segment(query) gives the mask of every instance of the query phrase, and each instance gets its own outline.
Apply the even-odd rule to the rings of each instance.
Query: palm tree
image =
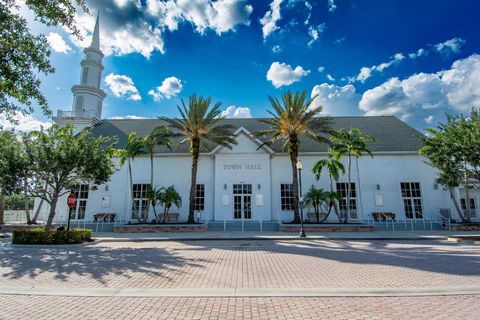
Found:
[[[130,185],[131,209],[134,215],[139,222],[143,221],[141,217],[138,213],[137,210],[133,210],[133,181],[131,163],[135,157],[140,156],[145,154],[144,145],[143,140],[138,138],[136,132],[131,132],[129,135],[124,149],[117,150],[116,154],[121,157],[119,163],[122,168],[126,160],[128,164],[129,181]]]
[[[373,154],[368,150],[366,146],[366,142],[372,142],[376,141],[375,137],[369,135],[365,135],[361,133],[360,129],[354,128],[350,130],[342,129],[330,139],[337,144],[332,145],[333,150],[339,154],[339,156],[346,155],[348,156],[348,181],[346,193],[346,214],[344,218],[344,223],[348,222],[350,211],[351,183],[351,170],[352,156],[359,158],[365,153],[369,154],[373,159]]]
[[[171,137],[173,137],[173,132],[166,127],[165,125],[155,127],[151,133],[143,138],[143,143],[145,147],[146,151],[150,157],[150,188],[153,188],[153,178],[154,174],[153,157],[155,152],[155,148],[159,146],[165,146],[170,149],[172,148],[172,142]],[[150,199],[148,199],[147,208],[151,207],[150,206]]]
[[[308,191],[304,196],[304,200],[305,206],[307,206],[311,205],[313,208],[316,215],[316,220],[319,224],[320,222],[320,211],[325,211],[325,205],[328,205],[325,192],[322,188],[318,189],[317,190],[313,184]]]
[[[329,176],[330,192],[337,195],[337,198],[341,198],[339,194],[333,190],[333,181],[338,181],[340,174],[344,175],[346,173],[344,165],[339,161],[340,154],[330,149],[329,155],[329,159],[322,159],[315,162],[312,168],[312,171],[315,175],[316,180],[320,180],[321,173],[324,167],[326,168]],[[340,223],[342,220],[339,213],[337,200],[333,199],[332,198],[334,211]]]
[[[156,206],[160,203],[159,200],[164,189],[163,187],[153,187],[151,186],[147,188],[147,190],[146,195],[148,199],[149,205],[151,204],[157,223],[161,221],[160,220],[157,214],[156,210]]]
[[[269,112],[273,118],[258,120],[271,126],[269,129],[257,132],[253,135],[259,138],[266,138],[266,140],[260,147],[264,145],[269,145],[276,142],[282,142],[284,150],[288,152],[290,156],[292,172],[293,194],[294,223],[300,223],[299,206],[299,196],[297,170],[298,155],[301,141],[300,137],[305,136],[317,142],[330,144],[329,139],[324,135],[334,133],[330,126],[330,119],[325,117],[319,117],[315,118],[322,110],[322,106],[313,107],[312,104],[316,96],[309,100],[306,99],[306,91],[293,93],[288,91],[282,95],[282,103],[277,98],[269,97],[270,102],[275,112]]]
[[[168,221],[168,217],[169,211],[172,205],[174,205],[178,208],[180,208],[182,204],[182,199],[180,195],[175,189],[173,185],[163,189],[159,194],[158,200],[163,207],[164,208],[163,217],[163,223],[166,223]]]
[[[210,108],[211,98],[197,97],[193,95],[189,97],[188,108],[182,98],[182,107],[177,106],[181,117],[173,119],[163,118],[170,126],[175,131],[184,136],[184,138],[180,143],[189,142],[190,146],[189,150],[192,158],[191,175],[191,184],[189,196],[189,208],[188,223],[195,223],[194,216],[198,162],[201,147],[211,150],[212,146],[211,144],[224,146],[228,148],[237,143],[232,132],[233,126],[221,123],[222,118],[220,109],[221,103],[217,102]]]

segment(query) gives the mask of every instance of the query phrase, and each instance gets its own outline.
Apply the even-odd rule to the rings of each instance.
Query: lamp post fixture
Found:
[[[299,237],[304,238],[306,237],[305,230],[304,232],[303,217],[303,201],[302,188],[301,177],[301,173],[303,166],[300,160],[298,160],[296,166],[296,167],[298,171],[299,183],[300,207],[301,228],[300,230]]]

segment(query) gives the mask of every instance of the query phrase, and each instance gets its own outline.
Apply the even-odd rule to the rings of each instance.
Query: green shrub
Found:
[[[37,228],[30,230],[15,230],[13,233],[13,237],[12,242],[15,244],[71,244],[80,243],[91,240],[92,230],[88,229],[57,230],[48,230],[48,231],[43,228]]]

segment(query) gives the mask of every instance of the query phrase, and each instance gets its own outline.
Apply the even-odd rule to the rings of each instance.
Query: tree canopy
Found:
[[[40,89],[41,82],[39,75],[53,73],[54,69],[49,60],[50,50],[46,37],[42,34],[34,34],[29,28],[26,20],[21,14],[20,6],[16,0],[0,0],[0,111],[7,119],[12,120],[15,113],[33,113],[33,102],[37,103],[45,114],[50,114],[47,101]],[[78,9],[88,12],[84,0],[67,0],[45,1],[25,0],[24,6],[33,11],[36,20],[48,26],[63,26],[69,29],[74,36],[80,37],[80,32],[75,22],[75,14]]]

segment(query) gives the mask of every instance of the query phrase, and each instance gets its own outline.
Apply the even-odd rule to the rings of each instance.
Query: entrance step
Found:
[[[263,221],[260,225],[260,221],[244,221],[243,226],[243,231],[279,231],[278,223],[270,221]],[[212,221],[208,223],[208,231],[242,231],[242,221],[227,221],[226,223],[218,221]]]

